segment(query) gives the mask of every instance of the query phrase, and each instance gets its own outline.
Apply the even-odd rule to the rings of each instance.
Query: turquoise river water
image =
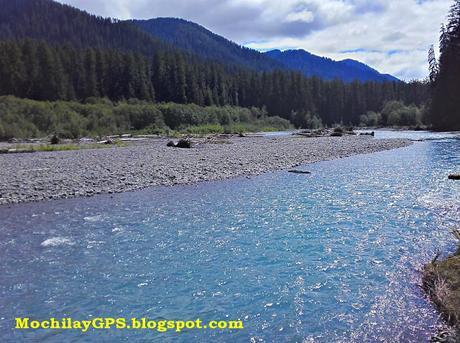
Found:
[[[446,179],[449,173],[460,171],[460,141],[457,136],[382,131],[376,137],[405,136],[419,140],[409,147],[302,166],[312,175],[298,175],[280,171],[255,177],[203,183],[190,186],[158,187],[130,193],[6,206],[0,206],[0,342],[36,341],[57,342],[89,341],[272,342],[420,342],[428,340],[440,323],[437,313],[419,288],[421,267],[440,250],[446,254],[454,250],[455,243],[448,229],[460,222],[460,183]],[[242,320],[245,329],[236,331],[194,330],[161,333],[147,330],[91,330],[85,333],[75,330],[14,330],[14,317],[91,319],[97,317],[147,317],[153,320],[169,319]]]

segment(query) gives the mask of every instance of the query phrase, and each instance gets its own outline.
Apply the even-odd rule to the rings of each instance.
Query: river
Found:
[[[376,137],[405,136],[418,140],[411,147],[301,166],[311,175],[292,174],[282,171],[251,177],[186,186],[160,187],[125,193],[0,207],[0,342],[29,340],[56,342],[85,340],[90,341],[147,340],[151,341],[316,342],[345,342],[382,341],[419,342],[428,340],[439,324],[438,314],[420,290],[420,268],[440,250],[445,254],[454,251],[455,243],[448,229],[460,223],[460,183],[446,179],[449,173],[460,171],[460,141],[456,135],[378,131]],[[230,332],[210,330],[160,333],[142,330],[91,330],[86,333],[75,330],[14,330],[14,317],[84,319],[109,316],[160,319],[244,320],[244,329]]]

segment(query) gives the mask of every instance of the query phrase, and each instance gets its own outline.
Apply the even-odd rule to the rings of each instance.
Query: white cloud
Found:
[[[289,48],[303,48],[313,53],[337,59],[353,58],[368,64],[382,72],[392,74],[405,80],[417,78],[424,78],[427,74],[427,52],[431,44],[437,44],[440,24],[444,21],[448,10],[451,4],[450,0],[427,1],[420,3],[414,0],[392,0],[387,2],[383,12],[373,11],[357,14],[350,18],[344,15],[340,20],[335,20],[335,24],[330,24],[303,37],[287,37],[259,42],[254,42],[248,45],[253,48],[266,50],[274,47]]]
[[[308,11],[300,11],[302,12],[297,12],[289,13],[286,18],[286,21],[289,22],[294,22],[299,21],[303,22],[308,23],[312,22],[314,19],[314,15],[312,12]]]
[[[162,16],[180,17],[197,22],[213,31],[239,43],[257,49],[264,50],[278,48],[301,48],[316,54],[330,57],[336,59],[353,58],[368,64],[382,72],[390,73],[403,79],[422,78],[427,75],[426,56],[429,46],[438,41],[440,23],[444,22],[452,0],[283,0],[223,0],[217,1],[203,0],[61,0],[64,2],[96,14],[124,19],[133,18],[150,18]]]

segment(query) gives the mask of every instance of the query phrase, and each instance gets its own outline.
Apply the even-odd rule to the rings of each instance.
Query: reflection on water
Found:
[[[416,141],[435,140],[452,139],[460,139],[460,132],[438,132],[422,131],[400,130],[375,130],[375,138],[380,139],[404,138]],[[365,130],[359,130],[356,132],[369,132],[371,131]]]
[[[281,171],[247,179],[240,179],[169,188],[157,188],[117,195],[0,207],[0,341],[31,339],[59,342],[75,339],[119,339],[163,341],[305,341],[309,342],[356,341],[394,341],[415,342],[426,341],[438,323],[437,315],[418,288],[420,267],[432,258],[437,249],[448,252],[455,248],[447,228],[460,221],[459,184],[448,180],[446,176],[460,165],[460,141],[456,140],[416,142],[412,147],[374,154],[312,164],[305,167],[312,175],[296,175]],[[244,319],[245,329],[237,332],[193,331],[180,334],[133,331],[90,332],[84,335],[76,331],[59,331],[13,332],[13,318],[20,316],[44,319],[51,316],[85,319],[91,316],[137,317],[185,319]]]

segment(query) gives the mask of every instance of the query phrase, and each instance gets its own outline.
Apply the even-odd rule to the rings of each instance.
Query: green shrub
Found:
[[[195,126],[191,126],[185,129],[184,132],[190,134],[198,135],[209,134],[217,134],[222,133],[224,132],[224,128],[219,124],[205,124],[203,125]]]
[[[130,132],[176,135],[180,132],[191,134],[239,133],[249,131],[259,131],[263,128],[272,128],[278,130],[285,130],[293,127],[288,120],[275,116],[269,118],[265,109],[225,106],[221,107],[213,106],[203,107],[193,104],[184,104],[166,103],[156,104],[134,99],[113,104],[109,99],[89,98],[83,103],[72,101],[60,101],[50,102],[21,99],[11,96],[0,96],[0,139],[40,137],[56,133],[61,137],[74,139],[83,136],[100,136]]]

